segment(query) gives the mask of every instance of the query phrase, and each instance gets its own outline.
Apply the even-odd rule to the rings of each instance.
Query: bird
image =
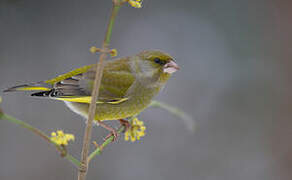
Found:
[[[95,122],[110,131],[116,138],[117,134],[115,129],[107,125],[102,121],[111,120],[119,120],[121,124],[128,126],[127,118],[136,116],[149,106],[152,100],[163,88],[173,73],[180,69],[172,56],[159,50],[144,50],[138,54],[106,61],[104,66],[95,113]],[[91,93],[93,88],[93,84],[96,72],[97,64],[86,65],[51,79],[34,83],[30,83],[16,86],[4,90],[4,92],[25,91],[33,91],[32,96],[63,101],[72,111],[86,118],[88,117],[89,106],[91,101]]]

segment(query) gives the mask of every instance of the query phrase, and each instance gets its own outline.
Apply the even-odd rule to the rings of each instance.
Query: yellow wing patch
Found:
[[[42,87],[34,87],[30,86],[32,87],[20,87],[15,89],[15,90],[22,91],[46,91],[50,90],[50,88]]]
[[[90,65],[84,66],[80,68],[78,68],[76,69],[67,73],[60,75],[55,78],[48,80],[44,81],[44,83],[50,84],[54,84],[61,81],[76,75],[87,72],[90,69],[94,66],[96,65],[94,64]]]
[[[91,96],[87,96],[77,97],[72,96],[68,97],[58,97],[53,99],[64,101],[75,102],[81,103],[85,103],[90,104],[91,100]],[[128,98],[115,98],[117,99],[112,99],[108,101],[97,101],[97,104],[101,104],[105,103],[110,104],[118,104],[124,102],[128,100]]]

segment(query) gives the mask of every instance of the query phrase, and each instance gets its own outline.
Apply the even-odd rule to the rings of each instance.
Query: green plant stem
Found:
[[[49,137],[44,133],[43,132],[27,123],[6,114],[0,109],[0,119],[7,120],[10,122],[20,126],[29,130],[37,135],[41,137],[48,142],[55,145],[56,149],[62,154],[64,153],[64,149],[59,145],[58,145],[51,141]],[[186,121],[187,124],[193,131],[194,127],[194,123],[192,117],[183,111],[175,107],[169,105],[165,103],[153,100],[149,106],[150,107],[161,108]],[[100,155],[103,149],[112,142],[112,141],[114,137],[113,135],[107,139],[98,147],[88,156],[88,162],[90,162],[95,156]],[[80,161],[75,158],[71,155],[69,153],[65,152],[64,158],[65,158],[71,162],[71,163],[77,167],[80,167],[81,164]],[[121,126],[117,131],[118,135],[119,134],[123,132],[125,127]]]
[[[71,162],[71,163],[77,167],[81,166],[80,165],[80,164],[79,160],[78,160],[71,155],[66,152],[60,145],[56,144],[50,140],[50,138],[44,133],[38,129],[34,127],[23,121],[17,119],[11,116],[4,113],[0,113],[0,119],[6,120],[10,122],[20,126],[29,130],[35,134],[39,136],[48,142],[55,145],[56,149],[62,154],[60,155],[64,155],[64,159],[65,158]]]
[[[106,35],[104,40],[104,44],[109,45],[111,38],[112,32],[116,17],[121,6],[116,4],[117,3],[113,3],[112,12],[110,20],[107,28]]]
[[[17,119],[9,115],[3,113],[1,109],[0,110],[0,119],[6,120],[29,130],[37,135],[41,137],[48,142],[54,144],[58,151],[62,154],[64,153],[64,149],[59,145],[58,145],[51,141],[49,137],[44,133],[38,129],[32,126],[27,123]],[[190,126],[193,131],[194,126],[193,119],[188,114],[181,110],[175,107],[169,105],[165,103],[157,101],[152,101],[149,107],[153,107],[160,108],[164,109],[169,112],[180,118],[185,120],[189,128]],[[114,137],[113,135],[106,140],[98,147],[88,156],[88,162],[90,162],[95,156],[100,155],[103,149],[112,142],[112,141]],[[77,167],[80,167],[81,164],[79,160],[78,160],[68,153],[66,152],[64,157]],[[118,135],[119,134],[123,132],[125,127],[121,126],[117,131]]]
[[[100,146],[95,149],[96,150],[92,152],[88,157],[88,162],[89,162],[96,156],[100,154],[101,154],[102,150],[109,144],[113,141],[114,136],[113,135],[111,136],[104,141]],[[121,126],[117,131],[118,134],[122,133],[124,131],[125,127],[123,126]]]
[[[71,163],[75,165],[76,168],[79,168],[81,164],[79,160],[72,156],[71,154],[67,153],[66,152],[66,156],[63,158],[65,158],[71,162]]]
[[[165,103],[153,100],[149,106],[147,107],[154,107],[161,108],[180,118],[183,120],[186,126],[189,130],[193,132],[195,129],[195,124],[193,118],[189,115],[180,109],[179,109],[176,107],[169,105]]]
[[[113,0],[113,6],[111,16],[108,24],[104,41],[102,47],[101,55],[97,64],[96,73],[93,87],[92,96],[91,102],[89,108],[89,112],[87,121],[87,125],[85,129],[81,157],[81,165],[78,172],[78,180],[85,180],[88,168],[88,154],[90,145],[91,137],[92,126],[95,115],[96,103],[98,98],[99,90],[99,89],[101,82],[104,66],[104,62],[106,59],[108,51],[108,47],[109,45],[113,27],[115,20],[115,19],[120,8],[120,0]]]

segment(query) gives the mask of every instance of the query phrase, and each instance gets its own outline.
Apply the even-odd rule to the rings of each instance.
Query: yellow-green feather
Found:
[[[44,81],[44,83],[51,84],[53,85],[54,84],[61,81],[76,75],[86,72],[94,66],[95,66],[94,63],[93,65],[89,65],[81,67],[67,73],[60,75],[59,76],[49,80]]]

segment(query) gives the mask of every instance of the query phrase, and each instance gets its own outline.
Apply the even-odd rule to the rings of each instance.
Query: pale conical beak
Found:
[[[180,69],[178,65],[172,60],[171,61],[164,65],[163,70],[164,73],[168,73],[171,74],[175,72]]]

